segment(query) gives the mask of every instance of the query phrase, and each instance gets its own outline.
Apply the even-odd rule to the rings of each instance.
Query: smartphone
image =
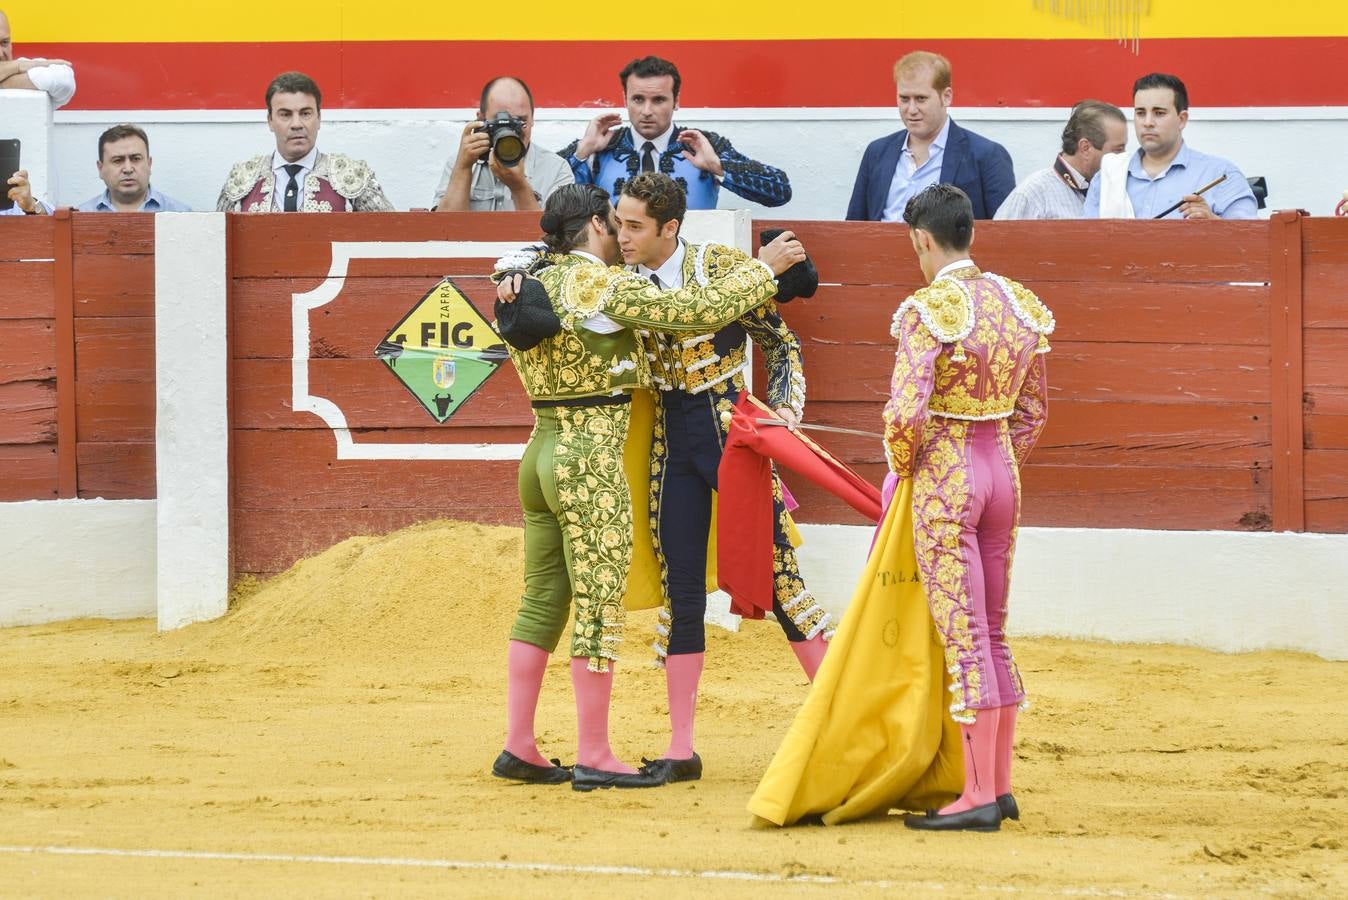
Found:
[[[10,210],[14,205],[7,195],[10,189],[8,182],[20,168],[20,141],[16,139],[0,139],[0,210]]]

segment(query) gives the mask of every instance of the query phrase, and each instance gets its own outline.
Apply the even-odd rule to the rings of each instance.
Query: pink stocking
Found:
[[[1015,723],[1018,709],[1014,703],[996,710],[1000,713],[998,725],[995,779],[995,791],[998,796],[1011,793],[1011,768],[1013,759]]]
[[[508,730],[505,749],[523,761],[540,766],[552,765],[540,753],[537,747],[534,727],[536,710],[549,653],[541,648],[519,640],[510,640],[508,654]]]
[[[798,642],[790,642],[790,646],[808,678],[812,683],[824,657],[829,645],[822,635],[818,635],[807,640]]]
[[[955,802],[940,810],[941,815],[960,812],[995,801],[995,770],[997,754],[997,735],[1000,709],[981,709],[975,711],[975,722],[971,725],[961,725],[961,735],[964,749],[965,783],[963,794]]]
[[[610,661],[608,673],[589,672],[587,657],[572,657],[571,672],[577,710],[578,734],[578,764],[608,772],[634,774],[636,770],[617,759],[612,752],[609,741],[608,720],[614,666]]]
[[[670,654],[665,661],[667,692],[671,730],[671,740],[664,758],[681,760],[691,758],[694,751],[693,730],[698,686],[704,663],[704,653]]]

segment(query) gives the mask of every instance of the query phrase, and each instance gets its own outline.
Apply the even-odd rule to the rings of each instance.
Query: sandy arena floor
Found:
[[[1021,719],[1015,789],[1025,816],[996,835],[916,836],[892,817],[834,828],[750,829],[744,805],[807,687],[775,624],[749,623],[740,634],[712,633],[698,725],[706,779],[652,791],[577,794],[564,787],[511,786],[487,774],[503,737],[505,640],[519,588],[520,532],[434,522],[390,536],[350,540],[243,597],[224,620],[158,636],[152,623],[87,621],[0,631],[0,896],[627,896],[963,895],[1215,896],[1348,894],[1348,666],[1288,652],[1231,656],[1178,647],[1022,640],[1017,651],[1035,707]],[[632,621],[615,695],[614,746],[629,760],[662,751],[665,739],[663,679],[643,650],[653,618],[645,613]],[[574,753],[574,719],[564,658],[551,667],[539,718],[544,752],[569,759]]]

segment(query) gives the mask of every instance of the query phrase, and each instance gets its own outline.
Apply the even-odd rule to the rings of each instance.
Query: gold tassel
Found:
[[[967,358],[961,341],[956,341],[951,356],[951,360],[955,362],[964,362]]]
[[[1039,335],[1036,352],[1039,354],[1047,354],[1051,349],[1048,339],[1044,334]]]

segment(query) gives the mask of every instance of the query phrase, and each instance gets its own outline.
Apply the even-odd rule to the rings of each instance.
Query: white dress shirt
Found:
[[[273,167],[275,183],[272,194],[272,211],[284,211],[285,193],[291,177],[284,167],[291,164],[277,150],[273,155]],[[299,188],[299,195],[297,199],[297,209],[302,211],[304,202],[304,184],[305,180],[316,164],[318,152],[316,143],[305,156],[293,163],[301,166],[301,170],[297,173],[296,178]]]
[[[652,274],[658,277],[660,289],[668,291],[679,290],[684,286],[683,270],[687,246],[682,239],[676,241],[676,248],[667,260],[657,268],[653,269],[643,264],[637,264],[636,272],[649,280]]]
[[[76,84],[73,68],[66,65],[40,65],[29,69],[26,74],[34,86],[48,95],[54,108],[60,108],[72,99],[76,91]],[[44,60],[38,59],[33,62],[44,62]]]

